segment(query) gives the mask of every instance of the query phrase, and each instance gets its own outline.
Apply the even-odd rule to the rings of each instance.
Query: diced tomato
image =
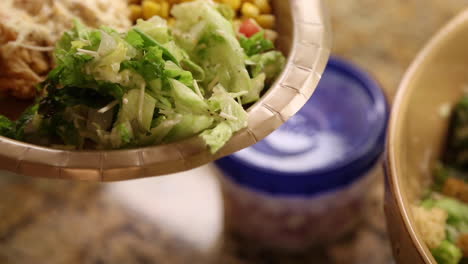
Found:
[[[259,32],[262,28],[252,19],[246,19],[241,25],[238,32],[244,35],[249,38]]]

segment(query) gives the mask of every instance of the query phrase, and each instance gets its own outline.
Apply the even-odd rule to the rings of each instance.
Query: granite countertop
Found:
[[[172,176],[109,184],[104,184],[36,179],[2,174],[0,178],[0,264],[16,263],[56,264],[91,263],[96,264],[119,263],[129,264],[136,263],[219,263],[228,264],[279,263],[284,264],[301,263],[367,263],[380,264],[393,262],[386,234],[382,205],[383,190],[382,174],[370,192],[366,207],[366,216],[354,233],[338,242],[315,249],[303,254],[292,255],[252,250],[244,246],[222,230],[222,209],[218,184],[215,178],[210,175],[213,168],[206,166],[193,171]],[[400,79],[411,61],[424,44],[438,28],[467,4],[466,0],[408,0],[391,1],[357,0],[352,1],[328,0],[334,31],[334,54],[347,58],[370,72],[383,86],[389,98],[393,99]]]

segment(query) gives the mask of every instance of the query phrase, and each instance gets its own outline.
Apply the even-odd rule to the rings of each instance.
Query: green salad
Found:
[[[285,65],[285,59],[281,52],[274,50],[274,46],[261,30],[253,36],[246,37],[236,32],[232,23],[233,12],[224,6],[208,1],[199,0],[175,6],[171,11],[177,22],[170,28],[164,19],[155,17],[147,21],[139,20],[135,26],[127,32],[121,33],[104,26],[98,29],[88,28],[77,22],[72,30],[65,33],[56,46],[55,53],[57,66],[38,87],[41,96],[18,120],[12,121],[5,117],[0,116],[0,134],[15,139],[41,145],[67,149],[119,149],[167,143],[198,135],[202,138],[213,153],[217,151],[238,131],[247,126],[247,114],[244,108],[259,99],[262,92],[270,86]]]
[[[468,263],[468,151],[468,96],[465,96],[458,102],[453,111],[451,118],[450,126],[446,143],[446,149],[440,163],[437,167],[434,173],[434,183],[421,202],[413,208],[413,215],[419,230],[431,251],[438,264],[451,264]]]

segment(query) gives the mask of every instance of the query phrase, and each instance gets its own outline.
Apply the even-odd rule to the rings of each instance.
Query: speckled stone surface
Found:
[[[468,1],[464,0],[394,0],[390,1],[368,0],[355,0],[351,1],[327,0],[332,18],[332,22],[334,29],[334,53],[351,60],[370,72],[380,81],[389,97],[393,99],[402,76],[409,65],[416,55],[433,34],[451,18],[468,6]]]
[[[185,183],[190,178],[190,172],[184,176],[166,179],[166,183],[151,182],[157,189],[152,201],[150,182],[141,182],[149,190],[144,199],[145,207],[138,208],[130,205],[143,204],[138,198],[141,194],[136,183],[132,182],[112,185],[43,180],[0,174],[0,264],[58,264],[91,263],[95,264],[170,263],[262,264],[271,263],[291,264],[314,263],[366,263],[381,264],[393,262],[385,230],[385,221],[382,208],[383,187],[381,177],[370,192],[370,197],[366,206],[366,217],[359,225],[355,232],[335,243],[294,255],[254,250],[247,244],[221,231],[217,234],[221,217],[217,187],[213,179],[205,177],[205,181],[194,180],[190,185]],[[390,99],[394,97],[400,79],[411,61],[430,36],[451,17],[468,5],[468,0],[395,0],[391,1],[369,0],[328,0],[334,31],[334,54],[349,59],[370,72],[383,86]],[[156,210],[150,215],[144,213],[152,208]],[[163,184],[168,184],[173,187],[165,189]],[[121,191],[113,193],[114,186]],[[185,196],[179,198],[178,191]]]
[[[1,176],[0,181],[0,263],[45,263],[49,264],[94,263],[211,263],[242,264],[265,263],[291,264],[310,263],[390,263],[391,257],[386,238],[382,209],[380,199],[383,195],[381,185],[373,188],[366,206],[365,220],[361,222],[356,232],[333,244],[310,250],[300,254],[289,254],[255,249],[254,245],[221,231],[217,238],[202,248],[196,241],[206,244],[204,237],[216,233],[221,220],[218,216],[221,212],[219,204],[212,203],[207,195],[195,196],[189,194],[169,195],[146,193],[144,203],[150,206],[145,209],[132,207],[129,202],[119,202],[128,199],[127,195],[136,195],[145,184],[149,189],[154,188],[158,192],[164,191],[173,192],[193,188],[193,191],[210,192],[214,194],[211,199],[221,199],[214,190],[217,189],[213,175],[203,175],[204,171],[196,171],[197,179],[191,177],[190,173],[180,175],[172,179],[168,178],[161,182],[157,180],[143,180],[131,183],[119,183],[120,187],[107,184],[81,183],[39,179],[16,176]],[[180,226],[176,228],[164,221],[177,221],[176,217],[189,218]],[[189,211],[202,204],[211,204],[184,216],[183,212]],[[167,210],[157,202],[167,203],[174,210]],[[193,233],[193,228],[205,229],[200,233]],[[152,217],[144,213],[151,210],[155,211]],[[189,181],[182,187],[177,181]]]

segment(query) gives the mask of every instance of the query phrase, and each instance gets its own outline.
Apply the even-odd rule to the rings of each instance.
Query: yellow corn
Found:
[[[134,21],[135,21],[139,18],[141,18],[142,14],[142,7],[138,5],[132,5],[134,4],[130,5],[131,20]]]
[[[142,15],[145,20],[150,18],[156,15],[159,15],[161,10],[161,5],[158,3],[154,2],[150,0],[144,0],[142,4]]]
[[[262,14],[271,14],[271,7],[267,0],[254,0],[253,3],[256,7],[257,6]]]
[[[214,0],[217,2],[226,4],[236,11],[240,11],[240,15],[238,19],[241,17],[246,18],[253,18],[259,25],[265,29],[274,29],[276,20],[274,15],[272,15],[271,0]],[[194,0],[129,0],[131,14],[131,18],[134,22],[139,18],[148,19],[156,15],[158,15],[168,20],[168,25],[173,25],[175,21],[170,15],[170,11],[173,5],[185,2],[189,2]],[[277,36],[271,36],[272,34],[269,36],[274,38]]]
[[[253,4],[247,2],[242,5],[241,12],[243,16],[249,18],[253,18],[259,16],[260,12],[259,8]]]
[[[217,1],[225,4],[229,6],[236,11],[238,11],[240,9],[242,2],[241,4],[241,0],[219,0]]]
[[[161,7],[160,16],[164,18],[168,18],[169,16],[170,6],[168,2],[161,2]]]
[[[263,14],[265,15],[260,15],[255,18],[255,19],[257,22],[261,27],[266,29],[270,29],[274,28],[275,22],[275,16],[267,14]]]

